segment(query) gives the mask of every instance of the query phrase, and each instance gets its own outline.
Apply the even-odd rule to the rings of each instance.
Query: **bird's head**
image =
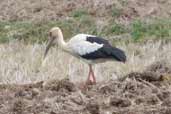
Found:
[[[50,29],[48,36],[48,41],[44,54],[44,58],[43,56],[44,60],[46,56],[51,46],[51,45],[55,43],[55,39],[57,42],[59,38],[62,33],[60,28],[58,27],[54,27]]]
[[[49,39],[58,38],[59,36],[60,31],[61,33],[61,29],[58,27],[54,27],[50,29],[49,32]]]

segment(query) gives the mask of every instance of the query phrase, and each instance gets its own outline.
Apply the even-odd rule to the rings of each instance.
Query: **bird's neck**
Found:
[[[61,49],[62,48],[64,51],[66,48],[66,42],[64,40],[63,35],[61,30],[59,30],[58,33],[58,38],[57,42]]]

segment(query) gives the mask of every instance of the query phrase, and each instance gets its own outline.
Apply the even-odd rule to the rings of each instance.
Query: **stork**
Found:
[[[44,53],[44,58],[45,58],[52,44],[56,42],[62,50],[74,56],[75,57],[80,59],[87,63],[89,66],[89,71],[88,78],[86,82],[86,84],[96,84],[96,79],[93,71],[92,66],[97,63],[101,63],[106,61],[109,60],[114,60],[120,62],[124,62],[124,64],[126,60],[126,56],[124,52],[124,51],[118,48],[111,46],[108,41],[104,39],[93,35],[85,34],[78,34],[73,37],[67,42],[64,41],[63,35],[61,29],[58,27],[53,27],[49,32],[49,40]]]

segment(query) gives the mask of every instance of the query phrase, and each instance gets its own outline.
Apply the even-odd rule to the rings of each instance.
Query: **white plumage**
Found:
[[[73,43],[77,41],[84,41],[82,40],[86,41],[86,38],[89,37],[96,37],[94,35],[84,34],[78,34],[76,35],[70,39],[71,40],[67,43]]]
[[[73,49],[72,50],[75,54],[82,55],[88,54],[92,52],[96,51],[104,46],[102,45],[104,44],[97,44],[96,42],[92,43],[89,42],[83,39],[81,41],[79,37],[78,41],[76,37],[75,39],[75,42],[68,42],[67,45],[71,48],[69,49]]]

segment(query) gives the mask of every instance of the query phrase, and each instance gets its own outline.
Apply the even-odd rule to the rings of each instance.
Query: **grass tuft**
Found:
[[[83,16],[88,15],[88,12],[86,10],[82,9],[78,9],[76,10],[75,10],[71,13],[72,17],[77,18],[81,18]]]
[[[119,17],[122,13],[123,10],[119,8],[113,7],[112,10],[112,17]]]
[[[110,28],[108,32],[109,32],[109,34],[119,35],[127,32],[126,27],[125,29],[124,25],[116,23],[113,23]]]

